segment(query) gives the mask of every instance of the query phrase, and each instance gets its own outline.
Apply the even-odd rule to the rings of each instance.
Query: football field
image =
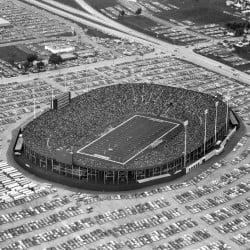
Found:
[[[149,117],[140,115],[135,115],[122,123],[105,134],[101,136],[84,147],[80,149],[77,153],[94,157],[113,162],[120,164],[125,164],[134,158],[148,148],[151,144],[165,136],[171,132],[181,124],[156,118]]]

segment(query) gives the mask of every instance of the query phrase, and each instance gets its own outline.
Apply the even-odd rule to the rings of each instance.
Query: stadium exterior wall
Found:
[[[133,169],[123,170],[119,169],[112,171],[101,169],[96,169],[78,165],[73,161],[72,166],[61,162],[58,162],[53,159],[33,151],[24,144],[24,153],[20,156],[15,156],[15,160],[22,166],[29,171],[43,178],[71,186],[94,190],[105,191],[113,191],[130,190],[154,184],[170,181],[186,173],[186,167],[202,158],[207,154],[214,150],[215,146],[215,140],[213,136],[206,141],[206,152],[204,152],[204,146],[203,144],[195,150],[187,154],[186,163],[184,165],[184,157],[182,156],[170,162],[167,162],[159,166],[154,166],[150,168],[140,169]],[[224,141],[226,134],[226,126],[224,126],[217,132],[217,139]],[[139,184],[139,181],[144,179],[150,180],[148,181]],[[150,177],[155,177],[159,175],[158,179],[151,180]],[[161,176],[166,174],[170,175],[161,179]]]
[[[104,191],[108,192],[110,191],[115,192],[133,190],[162,183],[168,182],[175,179],[185,175],[185,169],[171,176],[141,183],[136,182],[127,184],[122,183],[114,185],[109,185],[101,183],[87,182],[73,178],[69,178],[65,176],[59,175],[55,173],[48,173],[42,169],[37,167],[33,164],[30,161],[27,168],[27,160],[22,157],[14,155],[14,158],[16,162],[26,170],[31,173],[41,178],[54,182],[73,187],[90,190],[97,191]]]

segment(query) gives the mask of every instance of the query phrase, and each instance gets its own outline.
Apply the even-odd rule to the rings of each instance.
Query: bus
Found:
[[[17,155],[21,155],[21,154],[23,147],[23,139],[22,134],[19,134],[19,136],[16,142],[14,149],[14,154]]]

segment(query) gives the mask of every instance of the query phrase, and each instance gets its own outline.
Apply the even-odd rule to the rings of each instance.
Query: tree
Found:
[[[25,72],[28,70],[29,66],[29,62],[27,61],[26,61],[22,63],[22,67]]]
[[[39,72],[41,70],[44,69],[45,64],[43,63],[45,62],[40,61],[39,62],[38,61],[36,65]]]
[[[140,8],[138,8],[135,13],[136,15],[140,15],[142,11],[142,9]]]
[[[27,60],[30,64],[31,63],[36,60],[38,59],[38,58],[37,54],[28,54],[27,56]]]
[[[125,11],[124,10],[120,10],[119,12],[119,16],[124,16],[125,15]]]
[[[61,56],[57,54],[51,54],[49,58],[49,61],[47,61],[51,64],[57,65],[62,63],[62,61],[63,61]]]
[[[235,36],[242,36],[244,33],[244,29],[242,28],[237,28],[235,31]]]

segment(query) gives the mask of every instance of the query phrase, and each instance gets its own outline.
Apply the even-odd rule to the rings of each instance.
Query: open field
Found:
[[[108,132],[78,151],[78,153],[92,156],[121,164],[125,164],[126,163],[139,154],[146,150],[149,146],[152,143],[156,140],[163,137],[168,134],[178,126],[179,124],[159,119],[147,117],[145,116],[137,115],[130,118],[126,121],[122,123],[115,128]]]
[[[19,62],[26,61],[28,53],[27,53],[23,50],[22,49],[17,47],[18,46],[8,46],[4,47],[0,47],[0,59],[1,59],[8,62],[9,63],[13,64],[15,62]],[[32,51],[29,52],[32,53]]]
[[[186,0],[182,1],[170,0],[159,0],[154,2],[148,0],[138,1],[143,10],[141,15],[143,15],[144,10],[148,11],[161,18],[166,20],[173,19],[179,21],[189,20],[197,24],[201,24],[216,23],[223,24],[227,22],[232,22],[241,20],[241,18],[235,14],[235,10],[227,6],[225,0],[197,0]],[[132,5],[125,3],[128,1],[124,1],[111,0],[107,1],[97,0],[87,0],[88,3],[93,7],[100,10],[104,8],[113,7],[118,4],[121,4],[125,6]],[[126,13],[126,7],[125,10]]]
[[[54,0],[62,4],[64,4],[74,8],[80,9],[81,7],[74,1],[76,0]]]
[[[241,18],[231,15],[230,13],[236,13],[232,8],[226,6],[226,1],[222,0],[197,0],[199,1],[191,0],[178,1],[174,0],[169,0],[167,1],[158,1],[165,5],[166,3],[175,5],[178,9],[171,9],[167,11],[159,13],[158,16],[164,19],[174,19],[180,21],[184,20],[188,20],[198,24],[218,23],[223,24],[229,22],[239,21]],[[224,12],[229,12],[228,14]]]
[[[85,2],[87,2],[93,7],[97,9],[105,8],[107,7],[111,7],[116,4],[117,4],[117,0],[104,0],[106,1],[100,0],[88,0]]]
[[[134,16],[130,15],[132,16],[126,16],[118,19],[121,23],[133,29],[148,35],[150,35],[157,38],[167,42],[170,43],[178,45],[186,45],[194,43],[200,41],[204,40],[204,39],[198,36],[190,35],[185,32],[185,30],[181,31],[174,29],[169,26],[161,25],[158,23],[142,15],[140,16]]]

